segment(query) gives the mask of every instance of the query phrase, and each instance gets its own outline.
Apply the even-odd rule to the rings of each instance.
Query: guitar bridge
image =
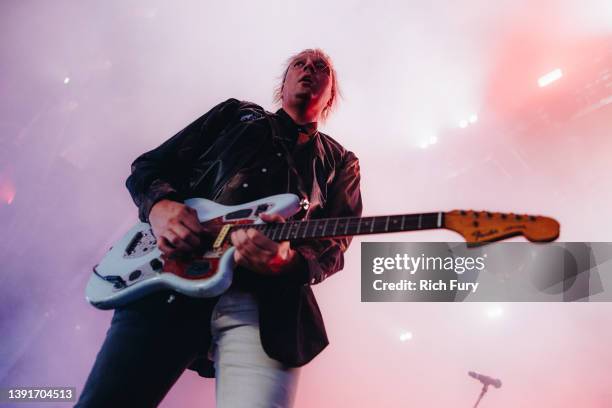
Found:
[[[124,258],[137,258],[145,255],[151,251],[156,248],[157,241],[151,229],[147,230],[140,231],[136,233],[130,242],[127,246],[123,255]]]

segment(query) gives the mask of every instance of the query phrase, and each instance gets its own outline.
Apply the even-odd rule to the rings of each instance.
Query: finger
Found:
[[[192,232],[180,223],[172,225],[171,231],[178,237],[179,241],[176,245],[174,242],[172,242],[176,247],[182,251],[188,252],[193,251],[197,248],[197,244],[200,242],[198,237],[192,234]]]
[[[262,253],[266,253],[272,255],[273,252],[268,250],[262,249],[255,245],[252,241],[249,235],[253,233],[240,229],[232,233],[231,238],[232,243],[235,247],[241,251],[243,255],[249,257],[249,259],[253,259],[258,256]]]
[[[199,237],[192,232],[192,231],[182,224],[177,224],[173,226],[172,231],[177,234],[182,241],[188,246],[190,250],[194,250],[198,248],[201,244]]]
[[[262,220],[266,222],[277,223],[284,223],[285,221],[284,217],[278,214],[274,214],[262,213],[259,215]]]
[[[250,263],[254,265],[259,264],[264,264],[268,262],[276,253],[274,252],[263,250],[256,246],[248,236],[244,230],[237,230],[235,237],[235,245],[240,252]]]
[[[238,229],[232,233],[230,237],[232,243],[236,248],[241,249],[243,248],[248,238],[245,231],[242,229]]]
[[[241,251],[244,247],[245,243],[248,238],[246,235],[244,230],[240,229],[238,229],[231,234],[230,237],[232,244],[236,249],[237,251]],[[242,253],[242,257],[246,254]]]
[[[233,246],[237,248],[241,246],[242,246],[242,242],[239,237],[238,232],[241,230],[236,230],[230,234],[230,239]]]
[[[255,245],[258,249],[262,251],[271,253],[273,255],[277,254],[278,249],[278,245],[276,242],[269,239],[265,235],[254,229],[248,229],[246,232],[247,237],[251,243]]]
[[[244,266],[243,263],[243,256],[238,249],[239,248],[235,248],[233,256],[235,263],[238,265]]]
[[[158,243],[158,247],[161,251],[163,253],[168,256],[172,255],[176,250],[175,248],[171,246],[165,237],[161,237],[157,242]]]
[[[251,270],[256,270],[255,266],[251,264],[250,260],[243,253],[240,249],[236,248],[235,247],[234,258],[235,262],[239,265]]]
[[[181,224],[182,224],[190,230],[194,235],[199,236],[199,235],[204,233],[205,231],[203,227],[199,221],[196,214],[195,214],[188,216],[181,219]]]
[[[173,230],[167,230],[165,234],[164,235],[167,240],[168,240],[169,244],[175,248],[180,251],[187,252],[191,251],[191,247],[186,244]]]
[[[275,242],[269,241],[270,246],[266,243],[260,244],[260,246],[253,241],[253,238],[260,234],[259,232],[253,229],[250,229],[245,231],[239,235],[242,246],[243,249],[244,247],[247,251],[247,255],[251,255],[261,257],[263,254],[267,257],[273,257],[276,253],[276,247]],[[259,237],[264,239],[266,240],[268,239],[264,237]]]
[[[238,230],[241,232],[235,231],[230,237],[235,247],[234,258],[237,264],[242,266],[250,270],[263,274],[271,273],[268,263],[270,259],[265,259],[260,256],[255,256],[251,253],[249,253],[248,241],[249,241],[248,237],[243,233],[246,231]]]

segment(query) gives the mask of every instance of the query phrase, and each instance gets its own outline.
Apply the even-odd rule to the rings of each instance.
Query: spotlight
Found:
[[[16,193],[16,188],[12,181],[7,177],[0,173],[0,203],[5,203],[9,205],[13,203]]]
[[[498,306],[496,306],[489,308],[486,313],[488,317],[493,319],[496,318],[500,318],[503,314],[503,310],[502,308]]]
[[[400,334],[399,339],[401,342],[405,342],[412,339],[413,336],[411,332],[404,332]]]
[[[66,86],[70,81],[70,77],[65,77],[63,82]]]
[[[538,79],[538,84],[540,87],[544,87],[561,78],[562,77],[562,73],[561,69],[556,69],[542,76]]]

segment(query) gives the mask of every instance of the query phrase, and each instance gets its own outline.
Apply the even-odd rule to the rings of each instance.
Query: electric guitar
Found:
[[[555,240],[559,234],[559,223],[552,218],[537,216],[455,210],[450,212],[440,212],[383,216],[316,219],[278,223],[264,223],[259,217],[260,213],[280,214],[286,219],[308,205],[293,194],[279,194],[236,206],[225,206],[206,199],[194,198],[184,201],[186,205],[196,210],[200,222],[210,234],[210,240],[202,251],[188,259],[168,258],[158,248],[151,227],[148,223],[138,223],[125,234],[107,253],[99,264],[95,266],[86,288],[86,299],[97,308],[110,309],[121,306],[152,292],[164,289],[170,289],[192,297],[213,297],[221,294],[228,289],[232,282],[234,265],[234,250],[230,238],[231,231],[242,228],[255,228],[274,241],[299,240],[443,228],[459,232],[470,245],[479,245],[521,234],[532,242],[546,242]]]

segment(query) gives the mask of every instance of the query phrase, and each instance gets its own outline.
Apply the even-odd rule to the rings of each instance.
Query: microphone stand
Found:
[[[488,390],[488,385],[490,384],[484,384],[480,394],[477,401],[476,402],[474,406],[474,408],[476,408],[479,404],[481,400]]]

